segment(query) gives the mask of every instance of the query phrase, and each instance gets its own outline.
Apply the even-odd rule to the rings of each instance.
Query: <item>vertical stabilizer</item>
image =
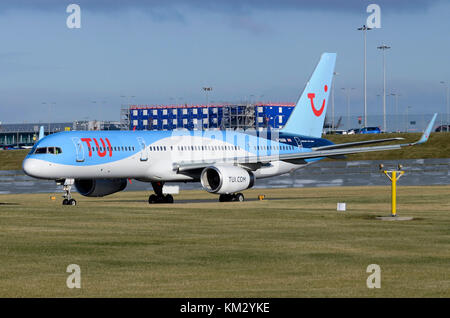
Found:
[[[285,132],[314,137],[321,137],[331,88],[336,60],[336,53],[323,53],[311,77],[306,86],[285,126],[280,131]]]
[[[42,140],[40,139],[44,138],[44,126],[40,126],[38,140]]]

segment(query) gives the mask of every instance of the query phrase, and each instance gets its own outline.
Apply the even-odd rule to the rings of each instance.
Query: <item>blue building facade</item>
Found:
[[[247,129],[253,128],[254,129],[271,127],[272,128],[280,128],[284,126],[290,115],[295,105],[293,104],[257,104],[253,105],[177,105],[167,105],[141,106],[133,105],[129,107],[129,129],[144,130],[171,130],[183,128],[190,130],[215,129],[234,129],[238,128]]]

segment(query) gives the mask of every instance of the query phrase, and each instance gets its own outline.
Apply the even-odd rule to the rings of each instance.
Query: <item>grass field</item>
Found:
[[[425,144],[414,147],[410,147],[399,150],[392,151],[374,152],[349,155],[346,160],[374,160],[415,159],[438,158],[450,158],[450,133],[443,133],[432,133],[429,141]],[[373,134],[347,135],[327,135],[323,137],[335,143],[341,143],[367,140],[398,137],[402,137],[406,140],[388,143],[384,143],[384,145],[399,143],[405,143],[417,141],[421,135],[420,133],[397,133],[393,134]],[[29,150],[9,150],[7,151],[0,151],[0,170],[22,170],[22,162]]]
[[[245,192],[248,202],[218,204],[215,196],[199,191],[186,191],[175,197],[175,205],[151,205],[146,204],[147,192],[124,192],[104,198],[84,198],[75,194],[78,206],[62,206],[59,195],[56,201],[50,200],[50,194],[0,195],[0,297],[265,297],[450,297],[450,186],[398,187],[398,212],[400,216],[413,216],[416,220],[403,222],[378,221],[373,217],[390,213],[390,187],[360,187],[277,189],[253,189]],[[82,289],[68,289],[66,268],[70,263],[81,266]],[[368,264],[378,264],[381,268],[381,289],[368,289],[366,285]],[[336,202],[347,202],[347,212],[336,212]],[[268,200],[256,201],[257,194],[265,194]]]

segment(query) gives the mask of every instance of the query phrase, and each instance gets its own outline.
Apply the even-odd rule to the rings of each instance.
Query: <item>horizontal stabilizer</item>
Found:
[[[364,141],[352,142],[348,143],[336,144],[318,147],[312,148],[312,150],[322,150],[329,149],[327,150],[334,149],[345,148],[355,146],[385,142],[402,140],[405,138],[399,137],[394,137],[396,138],[391,138],[372,140]]]

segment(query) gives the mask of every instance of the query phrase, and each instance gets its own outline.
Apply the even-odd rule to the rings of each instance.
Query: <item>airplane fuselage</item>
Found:
[[[234,158],[267,156],[312,151],[309,148],[332,144],[327,139],[307,137],[271,131],[255,131],[251,132],[229,131],[181,131],[78,131],[57,133],[44,138],[35,145],[23,162],[23,169],[30,176],[46,179],[123,178],[131,178],[147,181],[197,181],[198,175],[177,171],[176,163],[190,163],[223,160],[232,162]],[[254,171],[255,178],[269,177],[289,172],[319,159],[312,159],[296,163],[274,161]]]

